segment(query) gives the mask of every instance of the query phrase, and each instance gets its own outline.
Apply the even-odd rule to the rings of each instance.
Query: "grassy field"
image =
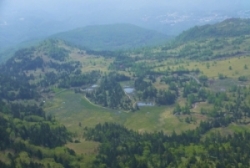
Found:
[[[184,69],[192,70],[199,69],[202,73],[210,78],[218,78],[219,73],[224,75],[230,78],[237,78],[240,76],[245,76],[250,77],[250,56],[243,56],[239,57],[234,57],[220,60],[212,61],[204,61],[200,62],[187,60],[173,61],[175,60],[169,60],[159,63],[156,64],[157,68],[154,69],[157,71],[164,71],[168,69],[169,68],[172,70],[176,70],[180,68],[186,68]]]
[[[72,61],[73,60],[78,61],[82,63],[82,72],[87,72],[95,70],[99,70],[103,72],[107,72],[108,70],[109,65],[113,62],[113,59],[109,58],[105,58],[100,56],[90,55],[87,54],[83,51],[79,49],[73,48],[75,49],[71,49],[70,57]]]
[[[169,133],[175,130],[184,130],[189,129],[194,127],[193,125],[182,122],[179,121],[178,117],[172,114],[173,107],[160,106],[152,107],[142,107],[139,111],[133,112],[126,112],[122,111],[103,108],[98,106],[91,103],[81,94],[76,94],[71,91],[65,91],[56,95],[54,99],[45,105],[45,111],[55,116],[57,120],[63,123],[70,131],[78,133],[82,131],[84,127],[92,127],[99,123],[109,122],[113,122],[117,123],[122,124],[128,128],[136,131],[143,132],[145,131],[150,132],[158,131],[162,130]]]
[[[98,149],[99,143],[90,141],[81,140],[80,143],[68,143],[66,146],[72,149],[78,154],[84,154],[93,155],[97,153]]]
[[[74,92],[70,91],[65,91],[56,95],[56,96],[53,100],[48,103],[47,102],[47,107],[45,107],[45,111],[53,115],[67,127],[72,131],[77,132],[86,126],[92,127],[99,123],[108,122],[114,122],[118,120],[113,120],[116,118],[127,114],[123,113],[122,113],[118,115],[115,111],[107,110],[107,109],[96,106],[93,105],[86,100],[83,95],[79,94],[75,94]],[[79,123],[81,123],[81,127],[80,128]]]
[[[207,132],[205,135],[209,135],[208,136],[213,134],[215,133],[219,133],[224,136],[231,135],[236,132],[237,133],[246,131],[250,131],[250,127],[249,127],[250,125],[248,124],[244,124],[242,125],[240,124],[233,123],[229,125],[230,126],[224,127],[214,128]]]

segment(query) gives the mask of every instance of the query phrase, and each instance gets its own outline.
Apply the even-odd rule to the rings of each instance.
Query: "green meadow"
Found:
[[[52,114],[54,116],[70,130],[80,136],[82,135],[84,127],[93,127],[99,123],[109,122],[113,122],[121,124],[125,126],[130,129],[140,132],[149,132],[160,131],[162,130],[167,133],[170,133],[174,130],[179,132],[180,131],[194,128],[197,125],[193,124],[188,124],[184,122],[179,118],[172,114],[173,107],[160,106],[150,107],[142,107],[139,111],[133,112],[127,112],[119,110],[109,109],[96,105],[90,102],[85,98],[83,94],[76,94],[71,91],[63,91],[55,96],[53,99],[45,103],[45,110],[48,114]]]
[[[170,60],[169,60],[159,63],[156,64],[157,68],[154,69],[157,71],[165,71],[169,69],[173,70],[177,70],[183,68],[189,70],[194,70],[199,69],[202,73],[210,78],[218,79],[219,74],[225,75],[226,77],[231,78],[237,78],[240,76],[246,76],[250,77],[250,56],[242,56],[240,57],[236,57],[226,58],[218,60],[206,61],[192,61],[183,59],[178,61]]]

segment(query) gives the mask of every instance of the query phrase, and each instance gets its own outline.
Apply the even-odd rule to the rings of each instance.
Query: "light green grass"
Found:
[[[241,125],[235,124],[231,124],[227,127],[234,132],[239,132],[250,131],[249,123],[248,125]]]
[[[87,101],[83,94],[76,94],[71,91],[64,91],[59,94],[50,102],[50,106],[46,107],[45,103],[45,111],[48,113],[53,115],[63,124],[71,131],[76,133],[80,135],[83,131],[83,127],[93,127],[99,123],[109,122],[113,122],[121,124],[130,129],[141,132],[151,132],[158,131],[171,132],[174,130],[185,130],[188,128],[193,128],[193,126],[184,122],[180,122],[176,116],[172,114],[173,107],[168,107],[164,106],[158,107],[142,107],[139,111],[126,113],[122,111],[103,108],[96,105],[94,105]],[[81,123],[81,126],[78,124]]]
[[[81,62],[82,66],[82,72],[89,72],[95,70],[99,70],[102,72],[108,72],[108,68],[110,64],[115,60],[111,58],[107,58],[100,56],[90,55],[86,54],[86,52],[82,50],[75,48],[69,48],[66,46],[64,46],[65,48],[70,49],[71,53],[70,54],[70,60],[77,61]]]
[[[165,71],[169,68],[168,67],[172,70],[176,70],[181,67],[182,67],[189,70],[194,70],[198,68],[202,73],[210,78],[218,78],[219,73],[224,75],[230,78],[237,78],[240,76],[245,76],[250,77],[250,57],[248,56],[242,56],[240,57],[234,57],[221,60],[210,61],[206,61],[200,62],[187,60],[183,59],[184,60],[175,61],[170,59],[163,62],[156,64],[159,66],[160,64],[160,67],[154,68],[155,71]],[[246,69],[244,68],[245,64],[248,68]],[[231,71],[229,68],[231,65]]]
[[[119,113],[118,113],[114,110],[110,110],[96,106],[93,105],[85,99],[84,95],[80,94],[75,94],[74,92],[70,91],[66,91],[56,95],[56,96],[50,103],[54,104],[44,110],[46,111],[46,112],[55,116],[57,120],[58,120],[65,125],[68,129],[72,131],[77,132],[81,131],[83,127],[89,126],[87,127],[92,127],[99,123],[110,122],[117,122],[122,121],[123,116],[127,117],[125,116],[128,114],[123,112]],[[81,123],[81,127],[80,128],[79,123]]]
[[[195,108],[192,108],[191,111],[196,113],[200,113],[200,112],[202,108],[206,110],[210,110],[213,109],[213,105],[206,102],[199,102],[201,103],[196,103],[196,104]]]
[[[232,122],[229,126],[225,127],[214,128],[210,130],[204,135],[209,136],[210,136],[215,133],[219,133],[218,132],[222,135],[224,136],[231,135],[234,133],[237,133],[246,131],[250,131],[250,129],[249,124],[245,125],[233,123]]]
[[[79,143],[67,143],[69,144],[65,145],[71,149],[73,149],[76,153],[82,155],[80,154],[95,155],[97,153],[98,149],[99,143],[91,141],[87,141],[83,140]]]
[[[183,121],[180,121],[177,116],[176,116],[172,114],[173,109],[174,108],[170,107],[167,108],[163,106],[161,107],[147,107],[143,108],[138,112],[132,115],[131,114],[131,119],[128,120],[125,124],[125,126],[129,128],[138,130],[140,132],[146,132],[148,131],[153,132],[162,131],[168,134],[173,133],[171,132],[176,131],[178,133],[185,130],[190,129],[194,129],[196,126],[192,124],[188,124]]]

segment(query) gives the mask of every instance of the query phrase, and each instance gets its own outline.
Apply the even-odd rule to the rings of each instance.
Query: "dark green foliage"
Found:
[[[49,123],[44,123],[46,122],[42,123],[41,123],[33,125],[28,132],[29,139],[31,143],[37,145],[52,148],[63,145],[69,140],[69,135],[67,132],[65,127],[63,126],[56,126],[54,129],[53,126]],[[30,137],[29,135],[30,133]]]
[[[227,76],[220,73],[218,75],[219,79],[222,79],[220,80],[225,79],[227,78]]]
[[[17,157],[19,153],[23,152],[27,152],[31,158],[36,158],[43,159],[49,157],[44,154],[36,147],[47,147],[53,149],[61,146],[71,139],[71,134],[67,131],[65,127],[60,125],[55,121],[50,119],[50,117],[45,117],[43,110],[36,106],[26,106],[19,104],[9,104],[1,102],[0,111],[0,151],[7,150],[14,151],[14,156],[9,158],[12,162]],[[9,167],[16,167],[17,164],[27,167],[44,167],[44,165],[36,162],[24,163],[16,161]],[[54,162],[58,162],[67,167],[65,161],[55,159]],[[70,151],[69,150],[69,155],[75,156],[74,152]],[[4,167],[9,165],[1,162],[0,164]],[[56,154],[55,155],[57,157],[61,157]]]
[[[197,84],[197,82],[193,80],[189,81],[191,82],[186,82],[183,87],[184,88],[183,93],[183,97],[187,97],[190,93],[197,93],[199,88],[199,84]]]
[[[1,116],[0,117],[0,150],[6,149],[7,147],[8,145],[9,147],[9,136],[7,132],[6,133],[7,124],[7,120]]]
[[[108,75],[116,81],[119,82],[129,81],[130,79],[130,77],[126,76],[127,75],[116,73],[117,72],[112,72]]]
[[[118,84],[117,79],[122,80],[127,79],[125,76],[114,73],[110,73],[108,76],[104,76],[102,79],[99,87],[91,93],[87,93],[86,96],[88,97],[96,103],[100,104],[106,107],[115,108],[119,108],[127,110],[131,110],[133,109],[131,100],[130,99],[125,93],[123,89],[119,83]]]
[[[139,77],[139,78],[135,80],[134,85],[136,90],[138,90],[142,91],[147,89],[147,88],[152,86],[152,83],[144,81],[143,78],[144,77]]]
[[[63,76],[59,77],[60,81],[58,86],[63,88],[74,87],[79,87],[89,85],[95,84],[100,77],[100,72],[96,71],[91,71],[90,73],[80,74],[70,75],[72,76],[62,75]]]
[[[199,77],[199,81],[204,84],[208,81],[208,77],[206,75],[202,75],[200,76]]]
[[[56,60],[63,61],[68,57],[68,51],[62,48],[57,47],[53,46],[55,47],[49,48],[48,53],[49,56]]]
[[[37,68],[41,68],[44,66],[44,62],[42,58],[38,56],[39,57],[34,57],[35,48],[34,47],[30,47],[32,48],[21,49],[15,52],[14,56],[6,62],[5,70],[9,70],[10,72],[8,73],[20,73],[21,71],[28,70],[36,70]]]
[[[0,71],[0,81],[1,85],[0,90],[0,94],[1,98],[8,99],[8,100],[21,99],[34,99],[40,97],[35,89],[35,86],[28,83],[28,78],[22,75],[18,76],[10,76],[10,74],[6,74],[4,69],[1,73]],[[0,69],[1,71],[1,67]]]
[[[148,133],[139,134],[131,130],[127,130],[122,126],[110,123],[99,124],[94,128],[89,128],[85,129],[85,136],[87,139],[97,141],[102,143],[99,150],[99,153],[94,163],[96,167],[103,165],[110,167],[151,167],[152,165],[157,168],[166,167],[183,167],[203,167],[206,165],[210,167],[214,164],[237,166],[240,161],[245,167],[249,166],[248,157],[250,153],[248,148],[250,133],[246,132],[242,133],[235,133],[226,137],[222,137],[219,133],[203,137],[201,135],[205,133],[214,127],[218,127],[218,124],[226,126],[230,120],[217,119],[210,122],[201,122],[198,128],[192,131],[187,131],[178,135],[173,131],[172,135],[166,135],[161,132],[148,134]],[[184,150],[187,148],[192,148],[196,147],[199,151],[195,152],[195,148],[192,153]],[[185,119],[189,122],[193,119],[192,118]]]
[[[245,76],[241,76],[237,79],[240,81],[247,81],[249,79]]]
[[[170,90],[166,91],[164,91],[160,90],[158,94],[156,99],[156,103],[162,105],[170,105],[174,104],[177,97],[176,93],[171,92]]]
[[[114,57],[115,57],[115,58],[114,62],[110,65],[109,69],[116,70],[122,70],[122,71],[128,68],[132,68],[130,67],[134,66],[134,62],[137,60],[134,58],[130,57],[123,53],[117,52]]]
[[[151,82],[147,82],[143,80],[143,77],[140,77],[136,79],[134,83],[134,86],[137,91],[141,92],[141,95],[139,97],[140,99],[145,100],[149,99],[150,100],[155,99],[157,95],[157,89],[153,86]]]

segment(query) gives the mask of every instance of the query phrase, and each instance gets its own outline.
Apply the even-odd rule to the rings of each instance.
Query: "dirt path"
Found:
[[[110,110],[115,110],[117,109],[112,109],[105,107],[102,106],[94,103],[91,101],[85,96],[84,97],[91,105],[105,109]],[[131,112],[129,111],[121,110],[124,112]]]
[[[94,103],[91,101],[85,96],[84,97],[91,105],[102,108],[107,109],[109,108],[107,108],[102,106]]]
[[[185,74],[185,76],[192,78],[199,84],[200,84],[200,83],[199,79],[192,75]]]
[[[124,90],[125,95],[133,102],[134,102],[133,105],[134,106],[136,102],[135,103],[133,99],[132,101],[132,99]]]

